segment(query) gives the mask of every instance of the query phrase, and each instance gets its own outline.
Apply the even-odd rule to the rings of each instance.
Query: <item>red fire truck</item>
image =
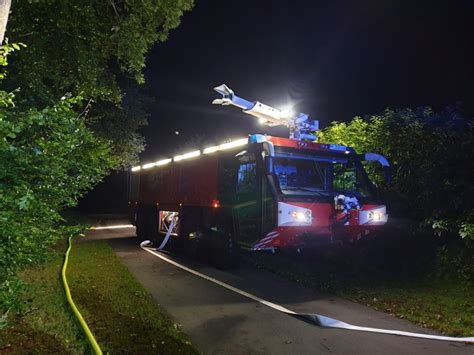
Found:
[[[226,267],[232,264],[237,247],[253,250],[273,250],[281,248],[311,248],[340,241],[353,241],[363,238],[387,222],[386,207],[377,199],[373,186],[364,170],[362,162],[366,160],[378,161],[384,168],[388,168],[388,161],[376,153],[358,154],[350,147],[332,144],[321,144],[294,138],[309,135],[314,123],[306,123],[308,132],[292,121],[297,132],[290,130],[293,138],[285,138],[254,134],[249,137],[194,151],[133,168],[130,175],[130,220],[136,227],[138,238],[162,240],[165,234],[171,237],[169,243],[191,254],[201,251],[209,256],[216,266]],[[280,112],[269,114],[261,111],[253,116],[269,120],[283,116]],[[230,95],[226,86],[227,93],[217,103],[227,99],[231,102],[236,101],[235,94]],[[252,107],[263,104],[254,102]]]

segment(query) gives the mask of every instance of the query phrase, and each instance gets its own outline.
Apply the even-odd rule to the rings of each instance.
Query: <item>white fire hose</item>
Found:
[[[152,243],[149,241],[145,241],[140,244],[141,248],[151,254],[172,265],[199,277],[246,297],[280,312],[305,320],[325,328],[332,328],[385,334],[442,341],[470,343],[474,343],[474,337],[454,337],[419,333],[396,330],[367,327],[354,325],[321,315],[312,313],[298,313],[282,306],[266,300],[211,277],[181,264],[169,258],[161,253],[157,252],[163,249],[169,238],[172,227],[170,227],[163,242],[157,250],[149,247]]]
[[[470,337],[454,337],[419,333],[396,330],[367,327],[354,325],[335,319],[321,315],[312,313],[297,313],[287,308],[254,295],[211,277],[181,264],[171,259],[159,252],[165,247],[169,240],[174,224],[174,218],[168,229],[164,239],[157,249],[151,247],[152,243],[148,240],[141,243],[140,247],[145,251],[172,265],[192,274],[229,290],[273,309],[309,322],[324,328],[333,328],[393,335],[433,340],[465,343],[474,344],[474,336]],[[119,226],[95,227],[94,230],[104,229],[127,228],[134,227],[131,225],[121,225]]]

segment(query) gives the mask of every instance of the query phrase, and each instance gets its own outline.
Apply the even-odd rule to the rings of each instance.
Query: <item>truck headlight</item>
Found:
[[[298,221],[303,222],[311,222],[312,218],[312,214],[311,210],[310,210],[303,211],[290,211],[289,213],[292,217]]]
[[[305,226],[311,226],[312,224],[313,218],[311,209],[300,206],[290,204],[282,202],[278,202],[278,226],[298,227]]]
[[[384,218],[384,214],[383,213],[371,211],[368,215],[369,220],[375,221],[376,222],[382,220]]]

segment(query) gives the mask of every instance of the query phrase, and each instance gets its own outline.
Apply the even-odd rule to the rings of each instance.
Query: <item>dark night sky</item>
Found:
[[[348,120],[354,116],[377,113],[385,108],[412,107],[427,105],[438,108],[461,101],[466,109],[472,111],[474,91],[471,87],[474,80],[474,2],[468,1],[290,1],[283,0],[233,1],[197,0],[194,10],[184,16],[180,27],[172,32],[168,41],[155,47],[148,58],[146,74],[150,94],[156,99],[149,126],[143,130],[147,140],[147,150],[142,156],[142,161],[158,158],[176,150],[194,136],[218,142],[227,139],[265,130],[254,119],[241,113],[235,108],[213,106],[209,103],[216,95],[211,88],[224,82],[243,97],[277,106],[293,103],[297,110],[309,113],[311,117],[319,119],[322,127],[334,120]],[[173,134],[176,129],[182,132],[178,137]]]
[[[248,0],[234,1],[196,0],[195,8],[184,16],[179,28],[171,32],[168,41],[157,45],[149,55],[145,72],[148,94],[156,100],[150,110],[149,125],[142,130],[147,140],[147,149],[141,156],[143,163],[154,161],[191,148],[203,148],[189,143],[198,140],[216,143],[254,133],[284,134],[264,128],[251,117],[240,113],[238,109],[211,105],[212,98],[217,97],[211,88],[224,82],[240,96],[279,107],[290,103],[295,105],[296,110],[309,113],[311,117],[319,119],[322,127],[334,120],[350,120],[353,116],[377,113],[387,107],[396,108],[431,105],[436,109],[459,101],[469,114],[474,114],[474,2],[469,0],[437,1],[330,1]],[[126,194],[123,175],[109,178],[86,199],[97,202],[97,193],[111,195]],[[173,132],[177,130],[181,132],[177,137]]]

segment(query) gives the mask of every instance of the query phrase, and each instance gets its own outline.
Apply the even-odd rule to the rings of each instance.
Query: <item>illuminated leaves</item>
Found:
[[[74,99],[65,99],[58,104],[40,111],[33,109],[23,111],[6,108],[0,109],[0,243],[1,247],[0,262],[0,284],[20,267],[42,259],[46,254],[47,248],[65,232],[59,224],[62,219],[59,213],[65,207],[74,206],[78,198],[97,183],[114,163],[109,154],[110,150],[109,144],[96,138],[73,109]]]
[[[145,66],[146,55],[154,44],[166,40],[170,31],[178,26],[183,13],[192,8],[193,0],[167,0],[163,1],[147,0],[110,1],[40,0],[31,2],[19,1],[12,9],[7,28],[7,36],[12,40],[25,42],[29,46],[18,53],[10,64],[10,74],[4,84],[9,91],[21,87],[16,99],[17,105],[40,108],[51,105],[67,93],[90,100],[91,108],[86,116],[89,125],[96,135],[111,141],[113,155],[117,158],[119,167],[127,167],[137,162],[139,153],[144,149],[144,139],[136,132],[146,121],[147,113],[133,108],[142,106],[143,96],[135,87],[144,82],[142,71]]]
[[[178,0],[156,1],[152,0],[108,1],[85,2],[81,1],[57,1],[18,2],[12,10],[7,29],[7,36],[11,39],[27,43],[28,47],[20,53],[12,64],[12,74],[8,79],[10,86],[21,87],[24,94],[22,98],[26,100],[34,99],[34,103],[49,103],[56,100],[67,92],[77,95],[81,94],[90,99],[120,102],[122,94],[116,78],[122,74],[128,77],[134,77],[139,82],[143,82],[142,70],[145,65],[145,57],[153,44],[166,40],[170,31],[179,25],[181,16],[193,7],[193,0]]]
[[[374,115],[366,118],[356,117],[348,123],[335,123],[318,133],[321,142],[337,143],[354,147],[358,153],[375,152],[385,155],[391,164],[394,177],[392,186],[385,186],[374,166],[366,166],[368,173],[392,204],[392,209],[403,215],[425,221],[438,235],[447,232],[454,232],[465,238],[474,238],[473,228],[474,216],[472,201],[474,200],[474,172],[470,164],[474,151],[474,123],[472,119],[463,118],[455,109],[447,108],[438,114],[430,108],[422,108],[415,110],[385,110],[381,115]]]

